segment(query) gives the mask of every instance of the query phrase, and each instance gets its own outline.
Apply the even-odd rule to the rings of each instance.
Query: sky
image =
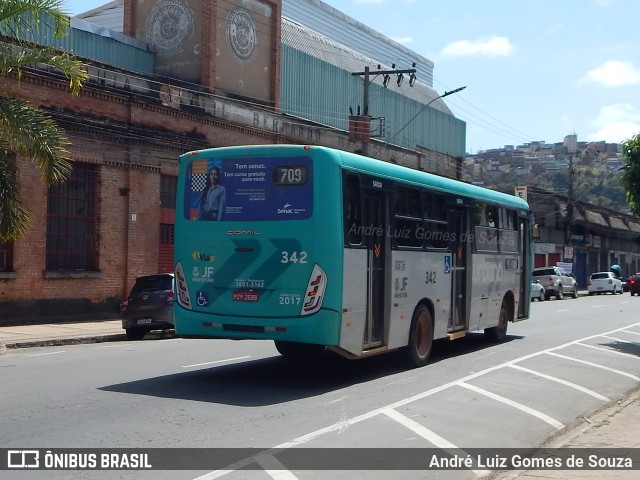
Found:
[[[466,149],[468,153],[537,141],[552,143],[562,142],[565,136],[575,134],[581,142],[601,141],[619,143],[640,133],[640,30],[636,27],[640,13],[640,1],[633,0],[452,0],[322,0],[327,4],[434,62],[434,89],[441,94],[465,85],[465,90],[444,99],[453,114],[467,124]],[[63,10],[72,16],[107,3],[109,0],[65,0]]]

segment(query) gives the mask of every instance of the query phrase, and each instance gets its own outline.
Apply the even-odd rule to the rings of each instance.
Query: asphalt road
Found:
[[[354,362],[332,357],[310,364],[291,364],[279,356],[271,342],[172,339],[46,347],[15,351],[0,356],[1,395],[0,448],[279,448],[302,447],[433,448],[507,448],[536,446],[605,405],[620,398],[640,384],[640,298],[626,294],[533,302],[531,319],[510,326],[506,343],[488,344],[480,332],[452,342],[436,342],[430,365],[408,371],[392,354]],[[303,471],[291,468],[267,454],[259,460],[268,471],[244,470],[228,472],[207,468],[177,471],[40,471],[0,472],[0,478],[49,479],[173,479],[254,478],[259,479],[354,478],[354,471]],[[490,473],[487,467],[472,470],[429,472],[419,478],[474,479]],[[392,462],[367,473],[368,478],[416,478],[416,472],[404,471]]]

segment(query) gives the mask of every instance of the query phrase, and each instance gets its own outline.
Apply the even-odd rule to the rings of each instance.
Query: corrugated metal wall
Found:
[[[46,46],[52,46],[62,51],[70,52],[80,58],[115,66],[121,69],[152,76],[154,72],[155,55],[147,46],[147,45],[118,33],[89,23],[71,19],[71,27],[68,35],[62,38],[55,38],[53,30],[50,26],[51,22],[44,15],[39,21],[40,30],[34,34],[25,33],[20,39]]]
[[[349,106],[356,114],[358,105],[363,106],[363,79],[324,61],[302,52],[283,43],[281,53],[281,108],[283,112],[344,130],[348,129]],[[465,156],[466,123],[438,109],[424,106],[430,99],[420,102],[395,92],[392,87],[387,88],[372,82],[369,91],[369,114],[373,117],[386,117],[386,134],[381,140],[407,148],[414,149],[419,146],[454,156]]]

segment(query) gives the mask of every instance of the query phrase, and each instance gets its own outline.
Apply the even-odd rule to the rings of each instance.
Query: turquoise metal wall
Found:
[[[67,36],[63,38],[56,38],[46,19],[39,19],[40,30],[34,34],[25,33],[20,39],[45,46],[52,46],[59,50],[69,52],[80,58],[105,64],[116,66],[120,69],[153,76],[154,71],[155,53],[134,44],[136,43],[143,44],[115,32],[85,22],[81,22],[71,19],[72,25],[86,25],[87,28],[70,28]],[[92,33],[92,28],[97,30]]]
[[[357,107],[363,103],[363,79],[324,61],[300,51],[286,44],[282,44],[281,55],[281,112],[307,119],[339,129],[348,130],[349,107],[357,114]],[[385,117],[386,121],[385,136],[380,140],[414,150],[418,146],[423,147],[453,156],[465,156],[466,123],[450,115],[430,107],[424,108],[425,104],[406,97],[395,92],[391,83],[388,88],[372,83],[369,90],[369,114],[373,117]]]

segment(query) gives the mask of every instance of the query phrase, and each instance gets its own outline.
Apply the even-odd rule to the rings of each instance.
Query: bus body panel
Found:
[[[344,249],[344,259],[343,278],[344,284],[342,306],[342,317],[339,347],[355,355],[360,355],[363,350],[363,342],[367,311],[367,285],[366,281],[367,263],[367,249]]]
[[[530,237],[521,230],[528,227],[528,205],[522,199],[427,173],[341,151],[320,147],[270,145],[221,148],[187,153],[180,158],[176,223],[175,253],[177,285],[176,334],[189,337],[279,340],[332,346],[357,357],[371,351],[393,350],[407,345],[413,314],[419,304],[426,304],[433,311],[434,338],[497,326],[503,299],[514,297],[514,317],[527,318],[529,310],[528,278],[523,280],[532,267]],[[447,247],[403,246],[396,237],[405,233],[405,227],[396,228],[395,213],[398,187],[437,193],[442,202],[430,201],[448,217],[448,233],[454,234]],[[491,230],[489,226],[473,227],[476,202],[494,205],[522,218],[519,235],[515,230],[500,232],[500,238],[519,238],[521,243],[514,253],[482,252],[486,245],[474,243],[473,234]],[[384,226],[384,236],[370,236],[363,243],[345,246],[347,227],[346,174],[360,178],[362,211],[373,227]],[[205,196],[203,180],[215,167],[228,196],[226,205],[217,221],[204,221],[201,211]]]
[[[434,306],[434,339],[446,337],[451,313],[451,273],[446,271],[445,266],[446,262],[445,257],[450,256],[448,252],[395,251],[393,255],[392,270],[392,282],[393,287],[392,300],[394,306],[389,338],[389,348],[397,348],[407,344],[413,313],[417,305],[424,300]]]
[[[255,147],[250,157],[238,156],[236,149],[215,149],[183,155],[180,164],[182,180],[178,186],[179,206],[176,221],[176,264],[180,264],[191,300],[191,311],[181,306],[176,307],[176,332],[181,335],[238,338],[260,338],[336,345],[339,339],[342,281],[342,239],[342,232],[323,228],[339,215],[339,205],[326,205],[325,196],[340,197],[339,182],[328,180],[339,175],[339,165],[319,152],[313,160],[303,148],[276,151]],[[215,166],[221,169],[221,184],[226,184],[228,198],[225,212],[228,218],[220,221],[203,221],[197,217],[194,186],[199,181],[192,172],[197,170],[201,176]],[[270,170],[280,166],[302,164],[308,168],[309,179],[305,185],[263,188],[262,184],[269,181]],[[301,315],[308,283],[317,264],[326,274],[321,311],[305,316]],[[313,211],[300,220],[293,220],[301,194],[286,195],[296,190],[313,194],[313,203],[302,198],[302,206]],[[314,162],[322,162],[318,170],[326,184],[315,187]],[[230,210],[240,211],[239,220],[233,220]],[[244,197],[255,198],[254,205],[244,201]],[[272,214],[258,211],[271,208]],[[239,206],[231,202],[240,197]],[[268,196],[280,196],[273,201]]]

